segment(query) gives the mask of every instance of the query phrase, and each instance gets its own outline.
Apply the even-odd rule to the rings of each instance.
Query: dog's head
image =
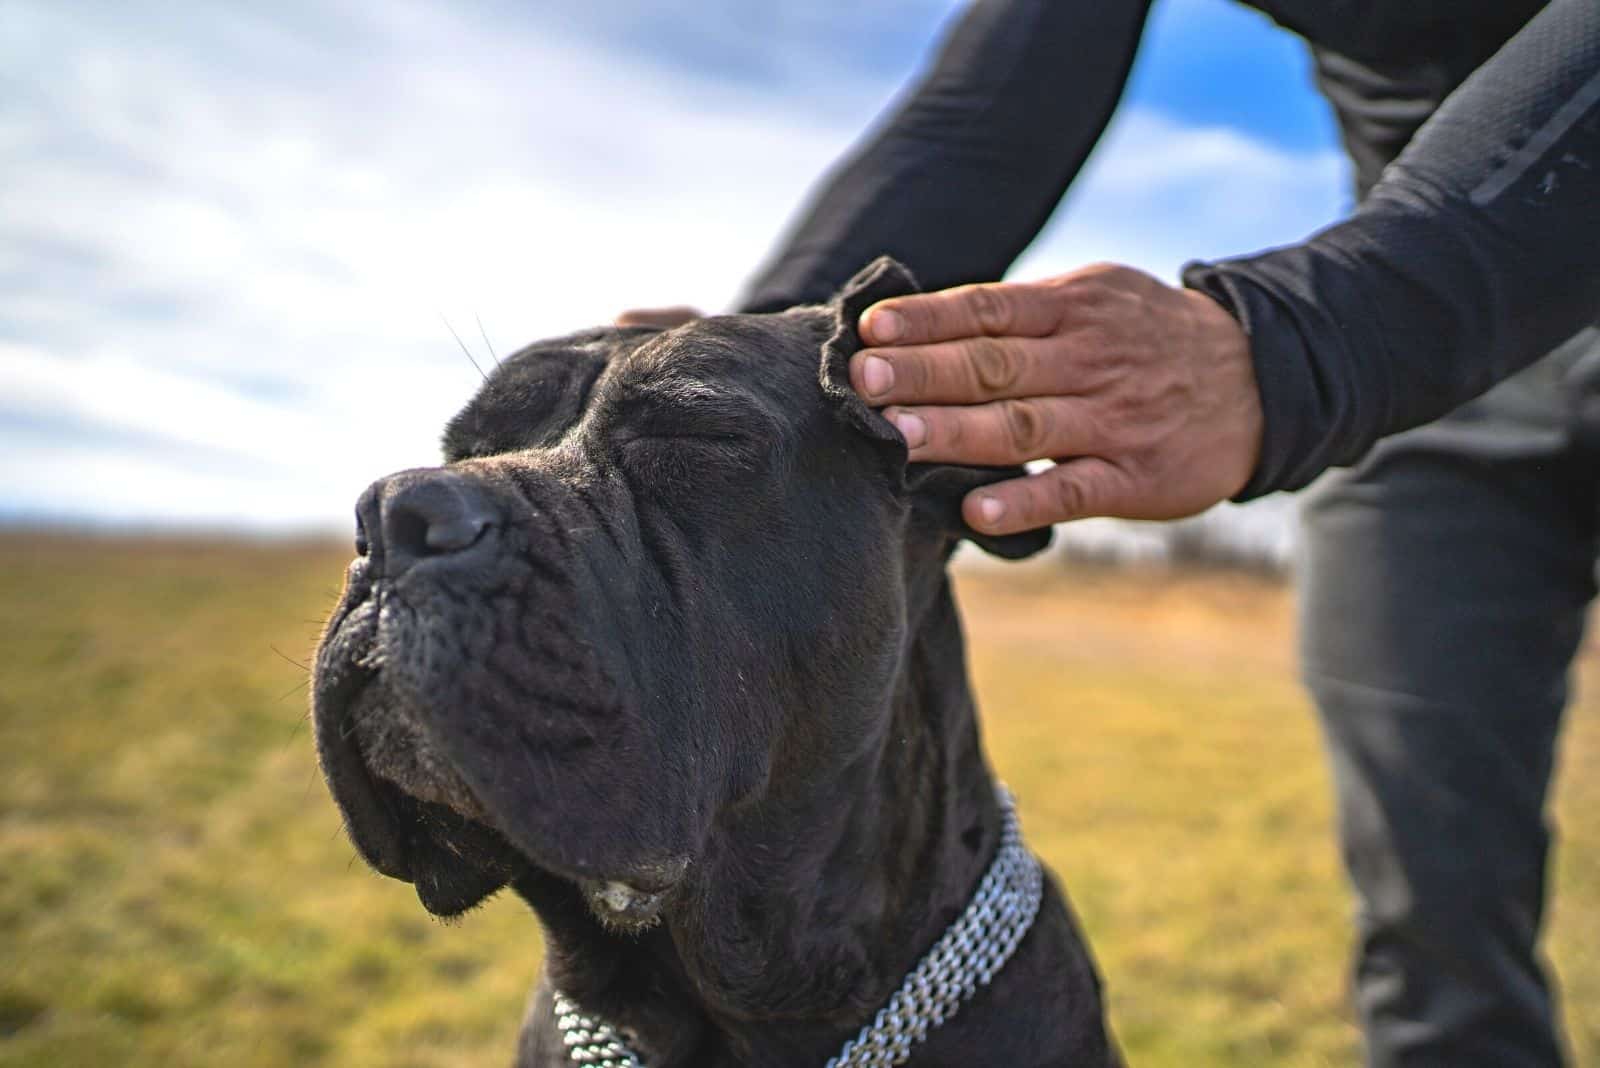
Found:
[[[885,707],[904,651],[908,568],[938,565],[962,536],[959,502],[965,490],[1015,471],[908,465],[899,434],[851,392],[845,366],[860,343],[853,324],[867,304],[915,288],[904,268],[882,259],[857,276],[832,303],[778,314],[706,318],[669,331],[605,328],[534,345],[507,359],[445,431],[445,467],[402,472],[374,483],[358,502],[358,556],[317,655],[313,705],[321,764],[357,849],[378,871],[413,882],[425,907],[444,915],[466,909],[531,867],[577,883],[600,920],[625,927],[651,922],[732,807],[758,799],[779,779],[798,780],[861,758],[886,731]],[[1044,547],[1047,532],[984,541],[988,550],[1017,557]]]

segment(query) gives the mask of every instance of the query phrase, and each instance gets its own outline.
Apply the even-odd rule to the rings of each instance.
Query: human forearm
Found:
[[[1241,498],[1303,485],[1329,466],[1354,461],[1379,437],[1436,418],[1531,361],[1588,322],[1600,311],[1600,9],[1590,0],[1557,0],[1448,99],[1352,217],[1298,246],[1186,270],[1185,283],[1218,298],[1237,315],[1249,334],[1266,419],[1260,462]]]
[[[1099,137],[1122,91],[1150,0],[976,0],[948,36],[935,63],[900,107],[825,179],[746,294],[743,310],[777,311],[797,303],[827,299],[860,266],[880,254],[895,255],[930,289],[999,277],[1041,227]]]

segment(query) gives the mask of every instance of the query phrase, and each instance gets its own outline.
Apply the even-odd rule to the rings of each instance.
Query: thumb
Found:
[[[1134,497],[1125,472],[1099,457],[1082,457],[1062,462],[1034,474],[993,484],[970,493],[963,502],[963,517],[972,528],[987,534],[1004,535],[1086,517],[1127,514]]]

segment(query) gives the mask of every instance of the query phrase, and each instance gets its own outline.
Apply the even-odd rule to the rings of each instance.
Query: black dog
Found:
[[[552,1011],[552,988],[617,1028],[647,1066],[821,1066],[867,1023],[964,908],[999,845],[1002,815],[981,747],[946,561],[963,536],[1009,558],[1043,549],[1048,532],[985,540],[962,526],[958,502],[969,489],[1016,471],[907,464],[903,440],[848,388],[856,316],[873,301],[915,289],[903,267],[880,259],[830,304],[775,315],[711,317],[671,330],[603,329],[529,347],[508,359],[445,433],[446,467],[404,472],[376,482],[358,503],[358,556],[318,653],[313,703],[320,761],[357,849],[380,872],[412,882],[430,912],[455,915],[509,884],[533,906],[546,930],[546,967],[521,1039],[519,1064],[547,1068],[569,1063]],[[1037,921],[995,978],[913,1050],[912,1065],[1112,1065],[1095,972],[1061,894],[1048,879]]]

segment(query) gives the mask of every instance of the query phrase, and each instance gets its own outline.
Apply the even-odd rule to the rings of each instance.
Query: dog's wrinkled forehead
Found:
[[[448,461],[552,446],[585,421],[627,425],[632,431],[666,436],[753,433],[779,438],[827,403],[816,385],[817,352],[829,326],[821,310],[777,316],[723,316],[699,320],[666,332],[648,328],[603,328],[536,344],[509,356],[446,430],[443,448]]]
[[[724,316],[699,320],[651,338],[615,358],[597,384],[595,400],[604,405],[623,406],[640,401],[689,406],[715,420],[719,412],[757,422],[792,423],[806,415],[807,402],[818,408],[821,402],[815,383],[819,331],[797,314],[789,316]]]

